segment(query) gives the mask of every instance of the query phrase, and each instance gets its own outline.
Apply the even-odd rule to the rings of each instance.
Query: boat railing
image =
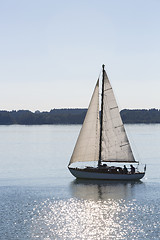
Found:
[[[108,166],[107,164],[103,164],[99,166],[96,167],[98,168],[87,166],[86,167],[82,169],[81,168],[77,168],[75,169],[82,171],[80,170],[84,171],[95,172],[95,171],[107,173],[120,174],[134,174],[138,173],[145,172],[145,169],[142,171],[139,170],[139,164],[137,167],[133,167],[131,164],[131,167],[122,167],[112,166]]]

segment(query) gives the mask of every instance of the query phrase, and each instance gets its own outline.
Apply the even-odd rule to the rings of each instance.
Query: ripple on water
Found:
[[[158,230],[160,226],[160,215],[156,206],[153,201],[153,203],[149,205],[141,205],[136,201],[115,200],[111,199],[105,201],[79,200],[75,198],[71,198],[67,200],[47,200],[36,206],[33,210],[32,216],[31,231],[32,239],[43,239],[47,240],[52,239],[61,239],[65,240],[70,239],[84,240],[85,239],[89,240],[102,239],[159,239]]]

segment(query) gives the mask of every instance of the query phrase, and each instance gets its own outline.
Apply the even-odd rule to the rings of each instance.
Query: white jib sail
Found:
[[[135,160],[125,131],[121,118],[117,104],[111,85],[107,76],[106,72],[104,72],[104,95],[103,116],[102,137],[102,161],[110,161],[117,162],[117,161],[121,162],[125,161],[126,162],[135,162]]]
[[[98,161],[99,155],[99,134],[100,130],[99,115],[99,80],[98,80],[91,99],[87,113],[78,138],[69,164],[76,162]]]

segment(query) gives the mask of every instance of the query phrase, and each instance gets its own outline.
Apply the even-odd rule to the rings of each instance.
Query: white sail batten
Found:
[[[71,158],[69,164],[76,162],[98,161],[99,155],[99,134],[100,130],[99,115],[99,80],[98,80],[93,93],[86,116],[79,135]]]
[[[101,152],[102,161],[119,162],[135,162],[135,160],[128,140],[123,123],[122,122],[121,118],[117,104],[111,85],[107,76],[106,72],[104,70],[104,92],[103,111],[103,115],[102,136],[102,154]]]

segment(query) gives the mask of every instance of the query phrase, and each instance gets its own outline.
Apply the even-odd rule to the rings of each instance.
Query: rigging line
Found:
[[[135,158],[139,159],[140,163],[142,160],[142,158],[138,150],[137,151],[137,146],[136,146],[134,138],[132,133],[132,129],[131,131],[129,126],[126,125],[128,124],[124,124],[124,126],[128,140],[131,146],[132,146],[131,151],[133,155],[134,158],[137,159]],[[134,150],[135,150],[136,156],[135,155],[133,151]]]
[[[99,74],[98,78],[99,80],[102,72],[101,68]]]
[[[100,89],[100,78],[102,74],[102,69],[100,69],[99,76],[98,75],[99,83],[99,96],[101,96]]]

